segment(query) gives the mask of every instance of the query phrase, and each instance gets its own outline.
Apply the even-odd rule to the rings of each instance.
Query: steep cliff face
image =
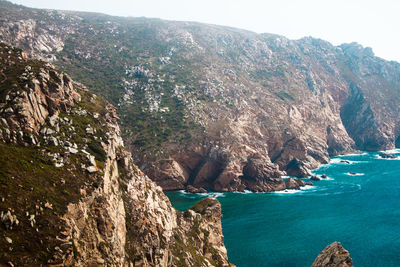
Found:
[[[82,85],[71,80],[68,75],[58,71],[50,64],[37,60],[26,59],[20,49],[0,43],[1,74],[0,93],[0,201],[0,262],[15,266],[49,265],[54,266],[76,265],[107,266],[230,266],[223,242],[220,205],[216,199],[206,199],[184,213],[175,211],[160,187],[155,184],[133,164],[131,154],[126,151],[121,137],[115,108],[104,100],[91,93]]]
[[[165,190],[182,189],[189,185],[220,191],[234,191],[248,189],[255,191],[272,191],[285,188],[281,175],[307,176],[310,169],[328,161],[329,156],[359,150],[374,150],[391,148],[399,144],[399,138],[400,64],[375,57],[370,49],[356,44],[347,44],[336,47],[327,42],[312,38],[305,38],[294,41],[272,34],[257,34],[237,29],[194,23],[115,17],[91,13],[67,12],[30,9],[2,2],[0,32],[3,40],[27,48],[31,54],[52,59],[54,64],[69,72],[73,78],[88,85],[90,90],[98,93],[119,107],[124,138],[136,164]],[[41,51],[33,39],[46,40],[46,45],[53,48]]]

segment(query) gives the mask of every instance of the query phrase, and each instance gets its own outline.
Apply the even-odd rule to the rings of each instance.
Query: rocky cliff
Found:
[[[185,212],[175,211],[162,190],[134,165],[130,153],[126,151],[121,137],[116,110],[111,104],[91,93],[82,85],[73,81],[68,75],[59,71],[52,65],[39,60],[28,59],[20,49],[0,43],[0,230],[0,264],[14,266],[229,266],[221,228],[221,207],[216,199],[208,198],[201,201]]]
[[[136,164],[165,190],[182,189],[191,186],[219,191],[241,191],[245,189],[256,191],[272,191],[286,188],[281,176],[285,174],[301,177],[308,176],[309,170],[329,161],[329,156],[360,150],[388,149],[400,144],[400,112],[397,104],[400,100],[400,64],[375,57],[370,48],[364,48],[356,43],[334,46],[325,41],[308,37],[298,40],[290,40],[281,36],[269,34],[259,34],[237,29],[196,23],[165,21],[153,19],[112,17],[101,14],[31,9],[0,1],[0,34],[3,41],[23,47],[32,55],[50,59],[55,65],[71,74],[74,79],[87,85],[90,91],[100,94],[119,107],[123,136]]]

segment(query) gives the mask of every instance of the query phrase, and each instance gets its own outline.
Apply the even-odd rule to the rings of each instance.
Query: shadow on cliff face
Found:
[[[356,146],[358,150],[374,151],[382,149],[390,148],[394,142],[389,139],[388,135],[384,132],[384,128],[377,118],[363,92],[363,91],[356,83],[352,82],[349,87],[350,89],[350,95],[340,110],[340,114],[343,124],[351,138],[355,141]]]

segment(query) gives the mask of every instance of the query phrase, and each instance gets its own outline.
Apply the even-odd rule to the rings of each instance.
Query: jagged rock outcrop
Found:
[[[167,21],[137,18],[120,18],[98,14],[30,9],[1,1],[0,33],[4,41],[28,49],[29,54],[52,58],[55,65],[67,70],[74,79],[87,84],[90,90],[100,94],[119,107],[124,138],[136,164],[165,190],[184,189],[189,185],[219,191],[268,191],[281,189],[284,183],[280,176],[285,174],[303,177],[309,175],[309,170],[329,161],[329,156],[361,150],[379,150],[392,148],[399,143],[400,128],[398,103],[400,99],[400,64],[375,57],[370,48],[364,48],[356,43],[334,46],[325,41],[309,37],[295,40],[272,34],[258,34],[242,30],[196,23]],[[247,175],[248,161],[262,161],[256,177]],[[47,48],[41,53],[35,39],[42,40]]]
[[[353,263],[349,253],[347,250],[343,248],[340,242],[334,242],[326,247],[317,257],[313,263],[312,263],[311,267],[352,267]]]
[[[31,135],[39,130],[40,126],[45,122],[46,118],[53,116],[55,120],[60,111],[69,112],[75,101],[80,101],[80,95],[73,88],[72,82],[69,76],[58,72],[49,64],[43,65],[40,69],[35,64],[27,65],[24,69],[16,63],[22,59],[22,53],[17,54],[13,53],[9,54],[9,51],[4,44],[0,44],[1,48],[2,65],[0,71],[4,79],[2,82],[2,103],[0,103],[0,113],[3,118],[1,122],[1,126],[4,132],[0,140],[16,143],[18,141],[23,142],[27,140],[31,144],[36,144],[37,140]],[[20,84],[24,84],[23,90],[17,90]]]
[[[0,43],[1,74],[5,77],[0,83],[1,128],[0,137],[0,198],[0,235],[4,237],[0,243],[0,262],[15,266],[172,266],[230,266],[223,241],[220,205],[216,199],[203,200],[184,213],[175,210],[160,188],[134,165],[131,154],[125,150],[118,123],[119,119],[115,107],[90,92],[82,85],[73,81],[66,75],[45,62],[23,58],[22,50]]]

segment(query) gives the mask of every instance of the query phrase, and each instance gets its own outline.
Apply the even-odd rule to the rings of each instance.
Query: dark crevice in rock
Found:
[[[279,153],[271,158],[271,162],[274,163],[280,158],[288,144],[294,140],[295,138],[296,140],[296,137],[292,137],[283,144],[282,148]]]
[[[203,167],[207,162],[210,162],[210,158],[209,158],[211,151],[211,149],[209,149],[206,156],[201,159],[193,170],[194,171],[191,171],[189,178],[186,183],[186,185],[193,185],[194,182],[199,173]]]

